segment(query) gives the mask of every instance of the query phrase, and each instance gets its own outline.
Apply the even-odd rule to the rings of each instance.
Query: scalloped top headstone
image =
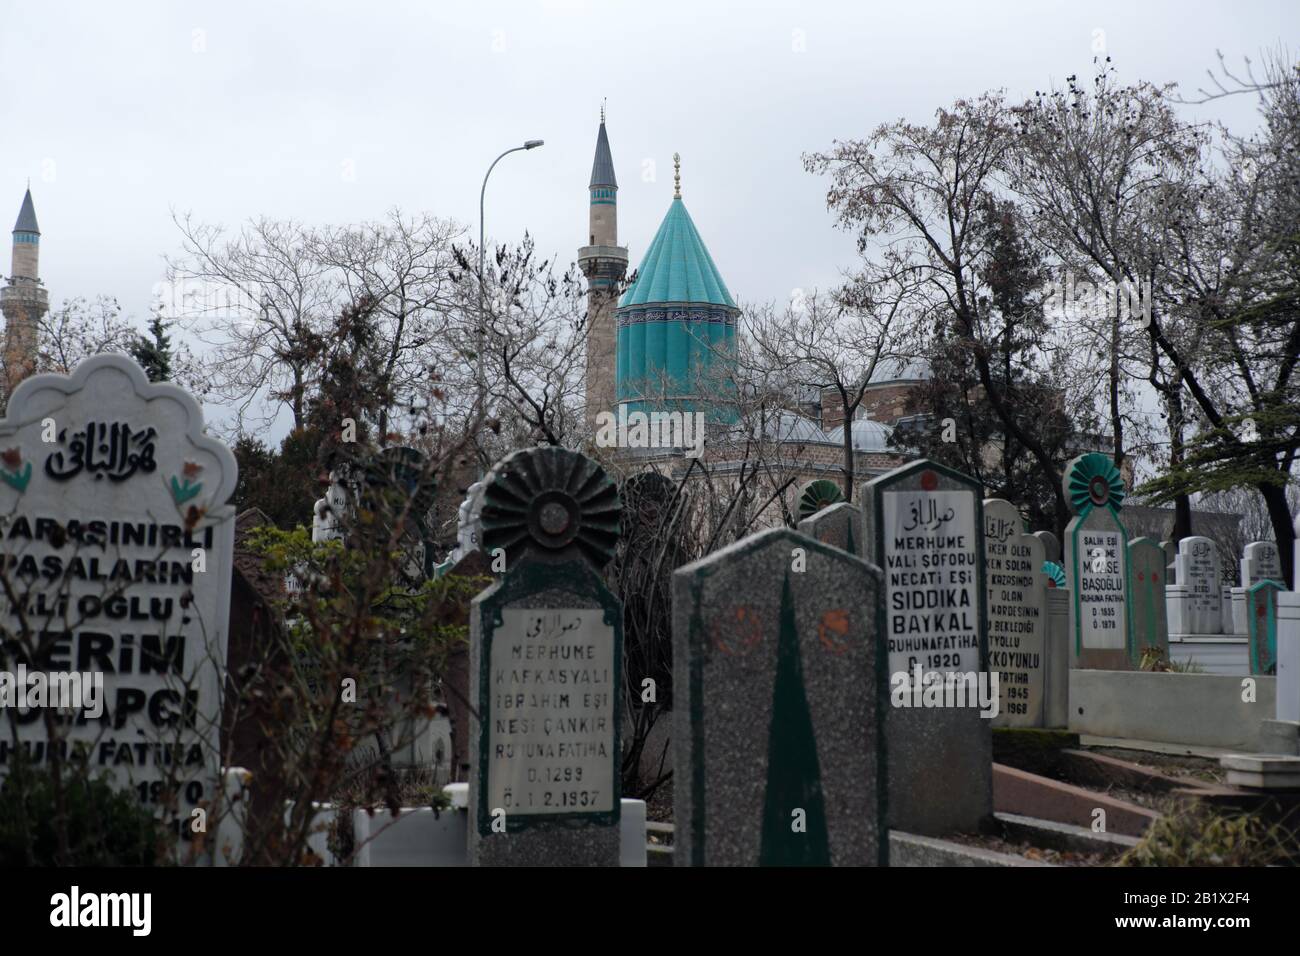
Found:
[[[577,554],[599,569],[611,560],[619,534],[621,504],[615,484],[596,462],[575,451],[551,446],[519,450],[496,464],[486,479],[481,517],[484,549],[491,557],[498,548],[503,549],[510,564],[528,551],[539,557],[562,558]]]
[[[559,447],[518,451],[497,464],[487,478],[482,515],[485,553],[490,562],[499,547],[506,556],[505,574],[473,600],[471,614],[471,760],[469,857],[472,865],[617,865],[619,860],[621,679],[623,608],[599,574],[618,542],[621,503],[613,484],[595,461]]]
[[[218,731],[222,672],[226,662],[235,510],[228,502],[238,480],[235,458],[224,444],[205,434],[201,409],[190,395],[175,385],[150,383],[141,368],[124,355],[108,354],[84,360],[70,375],[44,374],[26,379],[13,393],[0,428],[0,531],[3,569],[26,607],[3,601],[8,634],[21,634],[20,609],[29,621],[64,621],[59,630],[30,636],[40,644],[28,670],[82,673],[103,679],[103,712],[65,727],[72,746],[87,745],[90,767],[164,815],[159,796],[165,782],[178,785],[175,817],[184,847],[190,843],[190,811],[213,800],[220,763]],[[50,746],[43,720],[17,724],[19,747],[37,757]],[[0,775],[11,766],[12,746],[7,720],[0,750]]]
[[[798,511],[801,521],[821,510],[844,500],[844,494],[837,483],[828,479],[815,479],[805,484],[801,491],[798,504]]]
[[[1067,465],[1062,480],[1067,501],[1075,516],[1066,528],[1065,566],[1070,592],[1070,624],[1071,644],[1078,668],[1125,670],[1132,667],[1133,646],[1129,601],[1130,582],[1127,532],[1119,517],[1125,495],[1124,479],[1110,458],[1097,452],[1073,458]]]

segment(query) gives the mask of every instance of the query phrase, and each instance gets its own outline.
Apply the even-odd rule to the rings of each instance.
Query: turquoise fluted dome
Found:
[[[735,422],[736,317],[740,313],[682,201],[676,195],[616,312],[616,401],[631,411],[699,411],[715,422]]]
[[[723,280],[680,197],[675,197],[639,267],[636,280],[623,295],[620,305],[627,306],[664,303],[712,304],[735,309],[735,304]]]

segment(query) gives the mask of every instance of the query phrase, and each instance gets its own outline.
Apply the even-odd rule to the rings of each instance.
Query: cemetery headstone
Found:
[[[861,510],[848,502],[839,502],[823,509],[799,522],[798,530],[820,542],[827,544],[856,555],[861,555],[861,550],[858,539],[861,531]]]
[[[1049,531],[1034,532],[1034,536],[1038,538],[1042,542],[1044,549],[1045,560],[1058,564],[1061,560],[1061,545],[1059,540],[1055,534]]]
[[[1139,537],[1128,544],[1128,556],[1132,586],[1131,597],[1131,618],[1133,629],[1134,665],[1140,664],[1143,655],[1149,648],[1163,660],[1169,660],[1168,627],[1165,582],[1167,571],[1165,550],[1154,539]]]
[[[888,840],[884,816],[883,706],[886,698],[883,645],[880,640],[881,586],[879,570],[839,549],[783,527],[758,533],[676,571],[673,576],[674,708],[673,712],[675,865],[887,865]]]
[[[1262,580],[1251,586],[1248,592],[1248,621],[1251,674],[1275,674],[1277,663],[1277,616],[1278,595],[1286,589],[1276,581]]]
[[[471,732],[470,707],[470,652],[468,643],[452,648],[448,655],[446,670],[442,678],[442,696],[447,708],[451,741],[451,782],[465,782],[471,774],[470,736]],[[447,578],[491,578],[490,561],[480,549],[474,549],[459,560],[446,573]],[[448,623],[464,625],[469,623],[469,608],[465,605],[466,615]]]
[[[1067,526],[1065,546],[1067,581],[1072,597],[1070,607],[1070,626],[1076,667],[1089,669],[1130,670],[1133,650],[1128,596],[1130,587],[1126,530],[1119,517],[1125,495],[1124,481],[1111,459],[1101,453],[1090,453],[1072,459],[1066,466],[1063,482],[1066,499],[1075,516]]]
[[[1051,577],[1044,571],[1044,577],[1050,583],[1045,592],[1047,621],[1045,644],[1046,670],[1044,716],[1044,726],[1050,728],[1066,727],[1068,723],[1069,673],[1071,660],[1069,622],[1070,593],[1063,585],[1064,573],[1059,565],[1053,565],[1060,573],[1062,584],[1054,586]]]
[[[1016,506],[1002,499],[986,499],[983,503],[984,527],[985,578],[987,589],[989,666],[999,672],[1000,708],[992,726],[1019,727],[1043,727],[1044,711],[1045,649],[1047,623],[1043,541],[1036,535],[1022,533],[1022,519]]]
[[[828,479],[815,479],[805,484],[801,491],[798,503],[798,512],[801,520],[810,517],[818,511],[835,503],[844,501],[844,494],[837,483]]]
[[[1246,632],[1246,594],[1245,589],[1236,588],[1232,585],[1220,585],[1220,613],[1221,633],[1227,635],[1237,635],[1244,636]],[[1233,592],[1239,592],[1235,598]],[[1239,618],[1241,627],[1237,627]]]
[[[1263,541],[1250,543],[1245,546],[1240,564],[1241,586],[1248,588],[1265,579],[1284,583],[1280,554],[1276,544],[1272,542]]]
[[[1217,634],[1223,632],[1223,615],[1221,599],[1222,588],[1217,550],[1214,541],[1204,536],[1191,536],[1180,540],[1175,564],[1178,584],[1186,588],[1184,625],[1191,634]]]
[[[923,458],[864,483],[861,498],[864,515],[863,543],[868,561],[880,567],[884,576],[885,638],[890,679],[923,671],[944,675],[971,674],[989,676],[981,484],[962,474]],[[890,827],[922,835],[974,830],[992,813],[992,742],[990,722],[973,707],[890,707],[885,723],[888,755],[888,811]]]
[[[14,392],[0,426],[0,536],[3,540],[0,568],[18,599],[4,601],[7,638],[0,646],[0,670],[80,676],[82,695],[73,715],[56,717],[53,738],[47,733],[48,699],[30,710],[0,709],[0,776],[12,766],[15,747],[41,765],[54,753],[85,753],[91,771],[134,793],[179,835],[178,859],[192,858],[196,823],[206,827],[220,781],[220,694],[227,653],[235,509],[227,503],[238,479],[235,458],[224,444],[205,434],[201,409],[190,395],[175,385],[151,383],[138,365],[124,355],[104,354],[83,361],[70,375],[42,374],[23,381]]]
[[[506,559],[505,575],[473,600],[471,615],[472,750],[478,759],[470,789],[470,865],[619,865],[622,607],[599,573],[613,554],[619,536],[620,501],[614,484],[596,463],[574,451],[547,446],[519,451],[498,462],[487,478],[482,514],[483,548],[490,557],[500,548]]]

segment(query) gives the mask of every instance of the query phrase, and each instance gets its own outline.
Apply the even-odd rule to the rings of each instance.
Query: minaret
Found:
[[[597,413],[613,410],[615,398],[615,346],[616,336],[614,315],[620,284],[627,270],[628,250],[617,245],[617,183],[606,130],[603,106],[589,190],[589,244],[579,249],[579,264],[589,283],[586,391],[588,423],[594,428]]]
[[[37,353],[37,324],[48,308],[48,294],[39,277],[39,231],[31,193],[28,187],[12,234],[13,238],[11,274],[6,285],[0,289],[0,310],[3,314],[5,326],[3,369],[7,396],[23,379],[34,373]]]

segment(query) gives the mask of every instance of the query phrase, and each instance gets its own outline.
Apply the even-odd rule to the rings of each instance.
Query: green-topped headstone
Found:
[[[828,479],[816,479],[805,484],[801,490],[798,503],[798,511],[801,521],[834,504],[844,501],[844,494],[837,483]]]
[[[1130,597],[1134,655],[1131,661],[1135,666],[1139,665],[1144,654],[1152,653],[1166,661],[1169,655],[1167,609],[1165,592],[1167,573],[1167,553],[1160,543],[1151,538],[1139,537],[1128,544],[1129,573],[1132,584]]]
[[[846,502],[839,502],[822,509],[799,522],[798,527],[799,531],[819,541],[856,555],[862,554],[859,539],[861,532],[861,510],[851,504]]]
[[[982,499],[982,485],[967,476],[925,459],[901,467],[862,485],[863,544],[868,560],[880,567],[884,575],[885,635],[891,685],[919,674],[959,675],[988,676]],[[951,831],[973,832],[992,812],[992,742],[990,722],[976,707],[890,706],[887,721],[889,826],[913,833],[935,835]]]
[[[615,486],[596,462],[559,447],[518,451],[499,462],[487,478],[482,511],[483,550],[490,559],[505,555],[505,575],[473,600],[471,615],[472,752],[477,758],[470,789],[470,861],[472,865],[619,865],[620,755],[619,737],[622,607],[599,573],[612,554],[619,534],[620,501]]]
[[[1256,583],[1249,588],[1247,596],[1248,622],[1251,673],[1259,675],[1275,674],[1277,666],[1277,598],[1279,593],[1286,589],[1277,581],[1265,580]]]
[[[1045,549],[1041,538],[1023,532],[1023,522],[1016,506],[1000,498],[983,501],[985,564],[988,616],[988,639],[990,667],[999,673],[1000,713],[992,720],[995,727],[1042,727],[1044,718],[1045,646],[1047,622],[1046,592],[1047,580],[1042,571]]]
[[[1134,650],[1128,597],[1130,586],[1127,531],[1118,517],[1125,494],[1124,480],[1110,458],[1100,453],[1087,453],[1068,462],[1063,479],[1065,497],[1074,515],[1066,529],[1065,564],[1068,586],[1071,590],[1070,613],[1071,648],[1078,668],[1113,670],[1131,670]]]
[[[674,709],[673,713],[675,865],[887,865],[887,835],[884,822],[882,713],[885,678],[879,638],[880,571],[844,551],[783,527],[760,532],[674,572],[673,580]]]

